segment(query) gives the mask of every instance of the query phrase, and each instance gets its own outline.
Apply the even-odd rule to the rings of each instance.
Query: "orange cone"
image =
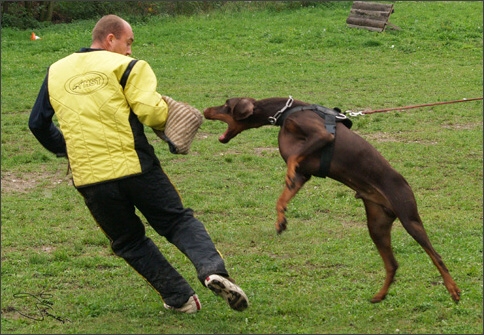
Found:
[[[38,36],[33,32],[32,31],[30,39],[33,40],[35,40],[42,39]]]

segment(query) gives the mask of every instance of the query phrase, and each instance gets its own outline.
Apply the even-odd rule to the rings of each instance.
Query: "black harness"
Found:
[[[342,122],[349,130],[352,126],[352,121],[343,114],[339,108],[330,109],[326,107],[314,104],[312,105],[294,107],[288,110],[284,110],[277,116],[272,124],[282,126],[286,118],[293,113],[305,110],[310,110],[316,113],[324,120],[327,131],[336,136],[336,122]],[[334,149],[334,141],[323,148],[320,164],[320,167],[316,176],[324,178],[328,175],[330,165]]]

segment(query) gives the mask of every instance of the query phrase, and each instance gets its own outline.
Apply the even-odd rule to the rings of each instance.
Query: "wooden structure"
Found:
[[[390,25],[398,30],[398,27],[388,22],[389,17],[394,11],[393,4],[385,4],[368,2],[358,1],[354,1],[349,16],[346,21],[349,27],[367,29],[367,30],[381,32],[385,29],[386,25]]]

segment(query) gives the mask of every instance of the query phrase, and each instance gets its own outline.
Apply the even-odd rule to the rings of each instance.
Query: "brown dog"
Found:
[[[278,140],[280,153],[287,165],[287,173],[285,179],[285,187],[277,202],[277,218],[276,229],[279,234],[286,229],[287,223],[285,213],[288,203],[312,176],[329,177],[342,183],[356,191],[356,197],[362,199],[365,207],[369,232],[383,260],[386,272],[386,279],[381,289],[370,301],[379,302],[384,299],[393,280],[398,266],[391,247],[391,227],[397,217],[408,233],[417,241],[430,257],[442,276],[446,288],[457,303],[460,299],[460,291],[440,256],[433,248],[420,219],[414,194],[404,177],[392,168],[386,160],[371,144],[349,129],[351,122],[345,116],[327,108],[288,98],[272,98],[257,100],[250,98],[229,98],[224,105],[206,108],[204,112],[205,119],[222,121],[228,124],[228,130],[218,138],[220,142],[227,143],[244,130],[274,124],[281,126]],[[336,122],[340,119],[346,123]]]

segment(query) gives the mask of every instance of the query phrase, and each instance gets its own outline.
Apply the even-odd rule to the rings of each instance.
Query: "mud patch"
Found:
[[[380,132],[379,133],[375,133],[362,135],[365,139],[369,141],[384,142],[398,142],[400,141],[388,133]]]
[[[268,153],[274,153],[274,152],[278,153],[279,151],[280,150],[276,147],[263,147],[259,148],[254,148],[255,155],[262,156]]]
[[[22,193],[26,193],[30,192],[42,184],[46,188],[52,188],[60,184],[65,183],[69,185],[73,185],[72,182],[71,175],[66,175],[66,172],[59,171],[55,173],[49,172],[21,172],[23,173],[9,171],[7,172],[2,172],[1,179],[1,190],[2,194],[15,192]]]

